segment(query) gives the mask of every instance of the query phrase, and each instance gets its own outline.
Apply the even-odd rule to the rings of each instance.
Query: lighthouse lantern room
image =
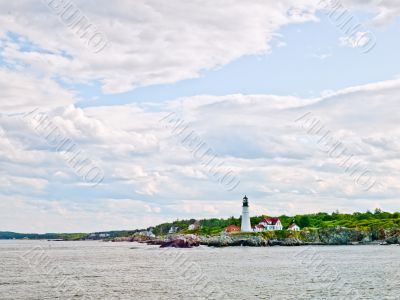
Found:
[[[246,195],[245,195],[243,199],[242,213],[241,220],[241,232],[252,232],[252,230],[250,221],[249,210],[248,199]]]

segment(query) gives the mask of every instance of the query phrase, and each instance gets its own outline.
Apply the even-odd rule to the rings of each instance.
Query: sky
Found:
[[[246,194],[249,198],[251,215],[273,215],[339,211],[348,212],[372,210],[399,211],[400,130],[398,126],[400,102],[400,63],[398,57],[400,46],[400,2],[392,0],[311,0],[251,1],[225,0],[163,1],[147,0],[131,1],[23,0],[18,2],[0,1],[0,231],[35,232],[86,232],[142,228],[177,219],[241,216],[241,198]]]

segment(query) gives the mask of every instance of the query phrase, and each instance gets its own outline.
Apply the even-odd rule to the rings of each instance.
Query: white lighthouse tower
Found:
[[[248,199],[246,195],[245,195],[243,199],[242,213],[241,220],[241,232],[252,232],[250,220],[249,211]]]

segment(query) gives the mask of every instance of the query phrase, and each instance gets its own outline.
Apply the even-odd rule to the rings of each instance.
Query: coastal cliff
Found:
[[[240,245],[247,246],[277,246],[275,245],[286,246],[315,245],[342,245],[365,244],[400,244],[400,228],[384,229],[378,229],[374,228],[365,230],[344,228],[342,227],[332,227],[330,228],[310,229],[297,232],[282,231],[268,232],[260,236],[245,236],[242,234],[227,235],[223,234],[217,237],[203,238],[202,244],[219,247]]]
[[[147,238],[135,236],[114,239],[113,241],[134,241],[144,243],[151,245],[159,245],[163,247],[189,248],[204,245],[214,247],[243,246],[257,247],[270,246],[291,246],[314,245],[343,245],[366,244],[400,244],[400,228],[383,229],[373,228],[364,230],[339,227],[333,227],[329,228],[311,229],[296,232],[284,231],[273,231],[255,234],[256,233],[240,233],[230,234],[224,233],[214,236],[209,236],[189,234],[175,234],[160,238]]]

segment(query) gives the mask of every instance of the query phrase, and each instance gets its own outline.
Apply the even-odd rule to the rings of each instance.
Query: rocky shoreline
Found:
[[[253,247],[280,246],[294,246],[317,245],[372,245],[376,244],[381,245],[400,244],[400,228],[384,229],[377,229],[361,230],[338,227],[326,228],[310,230],[306,230],[298,232],[286,232],[284,236],[278,236],[273,232],[264,235],[248,234],[239,234],[241,233],[232,234],[222,233],[218,236],[207,236],[188,234],[177,234],[171,235],[161,238],[150,238],[143,236],[136,236],[115,238],[111,241],[118,242],[124,241],[129,242],[136,242],[145,243],[149,245],[158,245],[163,248],[167,247],[184,248],[190,248],[202,245],[213,247],[248,246]]]

